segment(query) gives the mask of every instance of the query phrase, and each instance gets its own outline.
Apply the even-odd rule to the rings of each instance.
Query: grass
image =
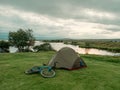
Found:
[[[25,75],[24,72],[27,69],[31,68],[32,66],[41,65],[48,62],[54,54],[54,52],[42,52],[38,53],[20,53],[10,54],[8,53],[4,54],[0,54],[0,90],[120,90],[120,57],[105,56],[89,55],[81,55],[81,56],[84,60],[88,66],[87,68],[72,71],[62,70],[56,70],[56,76],[53,78],[44,78],[39,75],[40,74],[29,75]]]

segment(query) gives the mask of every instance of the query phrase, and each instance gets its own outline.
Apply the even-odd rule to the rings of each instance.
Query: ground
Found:
[[[4,53],[0,54],[0,90],[120,90],[120,56],[118,57],[112,56],[108,56],[88,55],[80,55],[84,60],[86,63],[88,67],[82,69],[70,71],[64,70],[56,70],[56,76],[53,78],[46,78],[40,77],[42,76],[38,74],[30,75],[25,75],[24,72],[25,70],[30,68],[33,66],[40,65],[40,67],[43,63],[47,63],[52,57],[55,53],[56,52],[41,52],[39,53],[17,53],[11,54],[7,53],[3,54]]]

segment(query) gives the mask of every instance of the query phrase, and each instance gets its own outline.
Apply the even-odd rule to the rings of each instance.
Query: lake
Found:
[[[78,46],[65,44],[63,43],[50,43],[53,49],[57,51],[64,47],[69,47],[75,50],[77,53],[82,54],[91,54],[102,55],[115,56],[120,56],[120,53],[116,53],[105,51],[107,50],[102,50],[91,48],[89,49],[85,48],[81,48]],[[18,49],[14,47],[10,47],[10,53],[15,53],[17,50]],[[45,42],[37,41],[35,42],[35,46],[38,45],[42,44]],[[32,47],[31,48],[33,51]]]

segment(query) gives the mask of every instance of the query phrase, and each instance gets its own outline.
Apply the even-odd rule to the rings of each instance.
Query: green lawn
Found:
[[[38,74],[30,75],[25,75],[24,72],[27,69],[31,68],[32,66],[41,65],[48,62],[54,54],[54,52],[41,52],[39,53],[22,53],[8,54],[10,53],[4,54],[0,54],[0,90],[120,90],[120,57],[105,56],[89,55],[81,55],[81,56],[84,60],[88,66],[87,68],[72,71],[62,70],[56,70],[56,76],[53,78],[46,78],[40,77],[42,76]]]

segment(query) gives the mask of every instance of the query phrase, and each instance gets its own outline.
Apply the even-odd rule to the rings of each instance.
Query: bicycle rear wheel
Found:
[[[54,77],[55,75],[55,71],[51,69],[52,70],[50,70],[46,68],[42,69],[40,73],[43,77],[48,78]]]

